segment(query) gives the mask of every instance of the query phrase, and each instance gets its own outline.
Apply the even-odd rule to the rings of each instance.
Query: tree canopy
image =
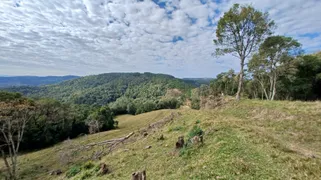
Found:
[[[240,66],[241,68],[239,76],[238,89],[236,96],[237,99],[239,99],[242,88],[244,72],[244,66],[245,60],[258,46],[267,36],[271,34],[273,29],[275,25],[274,21],[270,20],[268,13],[263,13],[255,9],[251,6],[243,6],[238,4],[234,4],[234,6],[228,11],[224,13],[223,17],[219,20],[216,31],[216,39],[214,39],[214,43],[217,47],[215,53],[215,55],[219,56],[227,54],[231,54],[236,57],[240,59]]]

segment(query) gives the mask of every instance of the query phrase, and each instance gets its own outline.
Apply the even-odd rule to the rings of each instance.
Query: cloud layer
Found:
[[[321,0],[288,0],[284,1],[274,0],[211,0],[92,0],[0,0],[0,74],[15,75],[64,75],[69,74],[82,75],[95,74],[107,72],[154,72],[171,74],[178,77],[213,77],[222,71],[239,67],[237,59],[227,56],[216,59],[210,55],[214,49],[212,41],[215,36],[215,24],[227,9],[235,2],[250,4],[261,10],[269,12],[278,25],[277,34],[292,36],[300,41],[307,52],[314,52],[321,49],[321,21],[319,16],[321,5]]]

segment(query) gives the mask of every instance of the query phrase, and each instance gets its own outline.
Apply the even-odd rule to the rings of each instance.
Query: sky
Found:
[[[211,56],[215,48],[213,41],[218,20],[234,3],[249,4],[262,11],[269,12],[270,18],[274,20],[278,27],[274,33],[278,35],[291,36],[301,42],[305,51],[311,53],[321,50],[321,0],[199,0],[0,0],[0,75],[36,75],[40,76],[51,75],[86,75],[113,72],[148,72],[169,74],[179,77],[214,77],[221,72],[231,69],[239,70],[239,59],[228,55],[218,58]]]

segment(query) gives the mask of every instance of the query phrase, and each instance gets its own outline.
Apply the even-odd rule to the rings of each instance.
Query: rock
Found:
[[[148,145],[150,146],[145,146],[145,149],[149,149],[153,146]]]
[[[201,135],[199,136],[194,136],[191,140],[192,144],[198,144],[203,143],[203,136]]]
[[[145,170],[141,172],[136,172],[132,173],[132,180],[146,180],[146,171]]]
[[[50,172],[50,175],[58,175],[62,174],[62,171],[59,169],[55,170],[54,170]]]
[[[176,143],[176,149],[179,149],[183,147],[184,145],[184,136],[180,136],[179,138],[178,136],[178,141]]]
[[[109,171],[109,170],[106,164],[105,163],[101,163],[100,166],[99,174],[104,175],[110,172]]]

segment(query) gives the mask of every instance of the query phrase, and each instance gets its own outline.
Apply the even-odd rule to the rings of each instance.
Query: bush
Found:
[[[195,98],[193,98],[191,102],[191,108],[194,109],[199,110],[200,108],[200,100]]]
[[[78,165],[74,165],[76,166],[73,166],[67,171],[66,176],[68,178],[74,177],[76,175],[80,172],[81,172],[81,167]]]
[[[163,99],[159,102],[157,106],[159,110],[160,109],[173,109],[180,108],[178,107],[182,104],[175,98],[171,98],[169,99]]]

